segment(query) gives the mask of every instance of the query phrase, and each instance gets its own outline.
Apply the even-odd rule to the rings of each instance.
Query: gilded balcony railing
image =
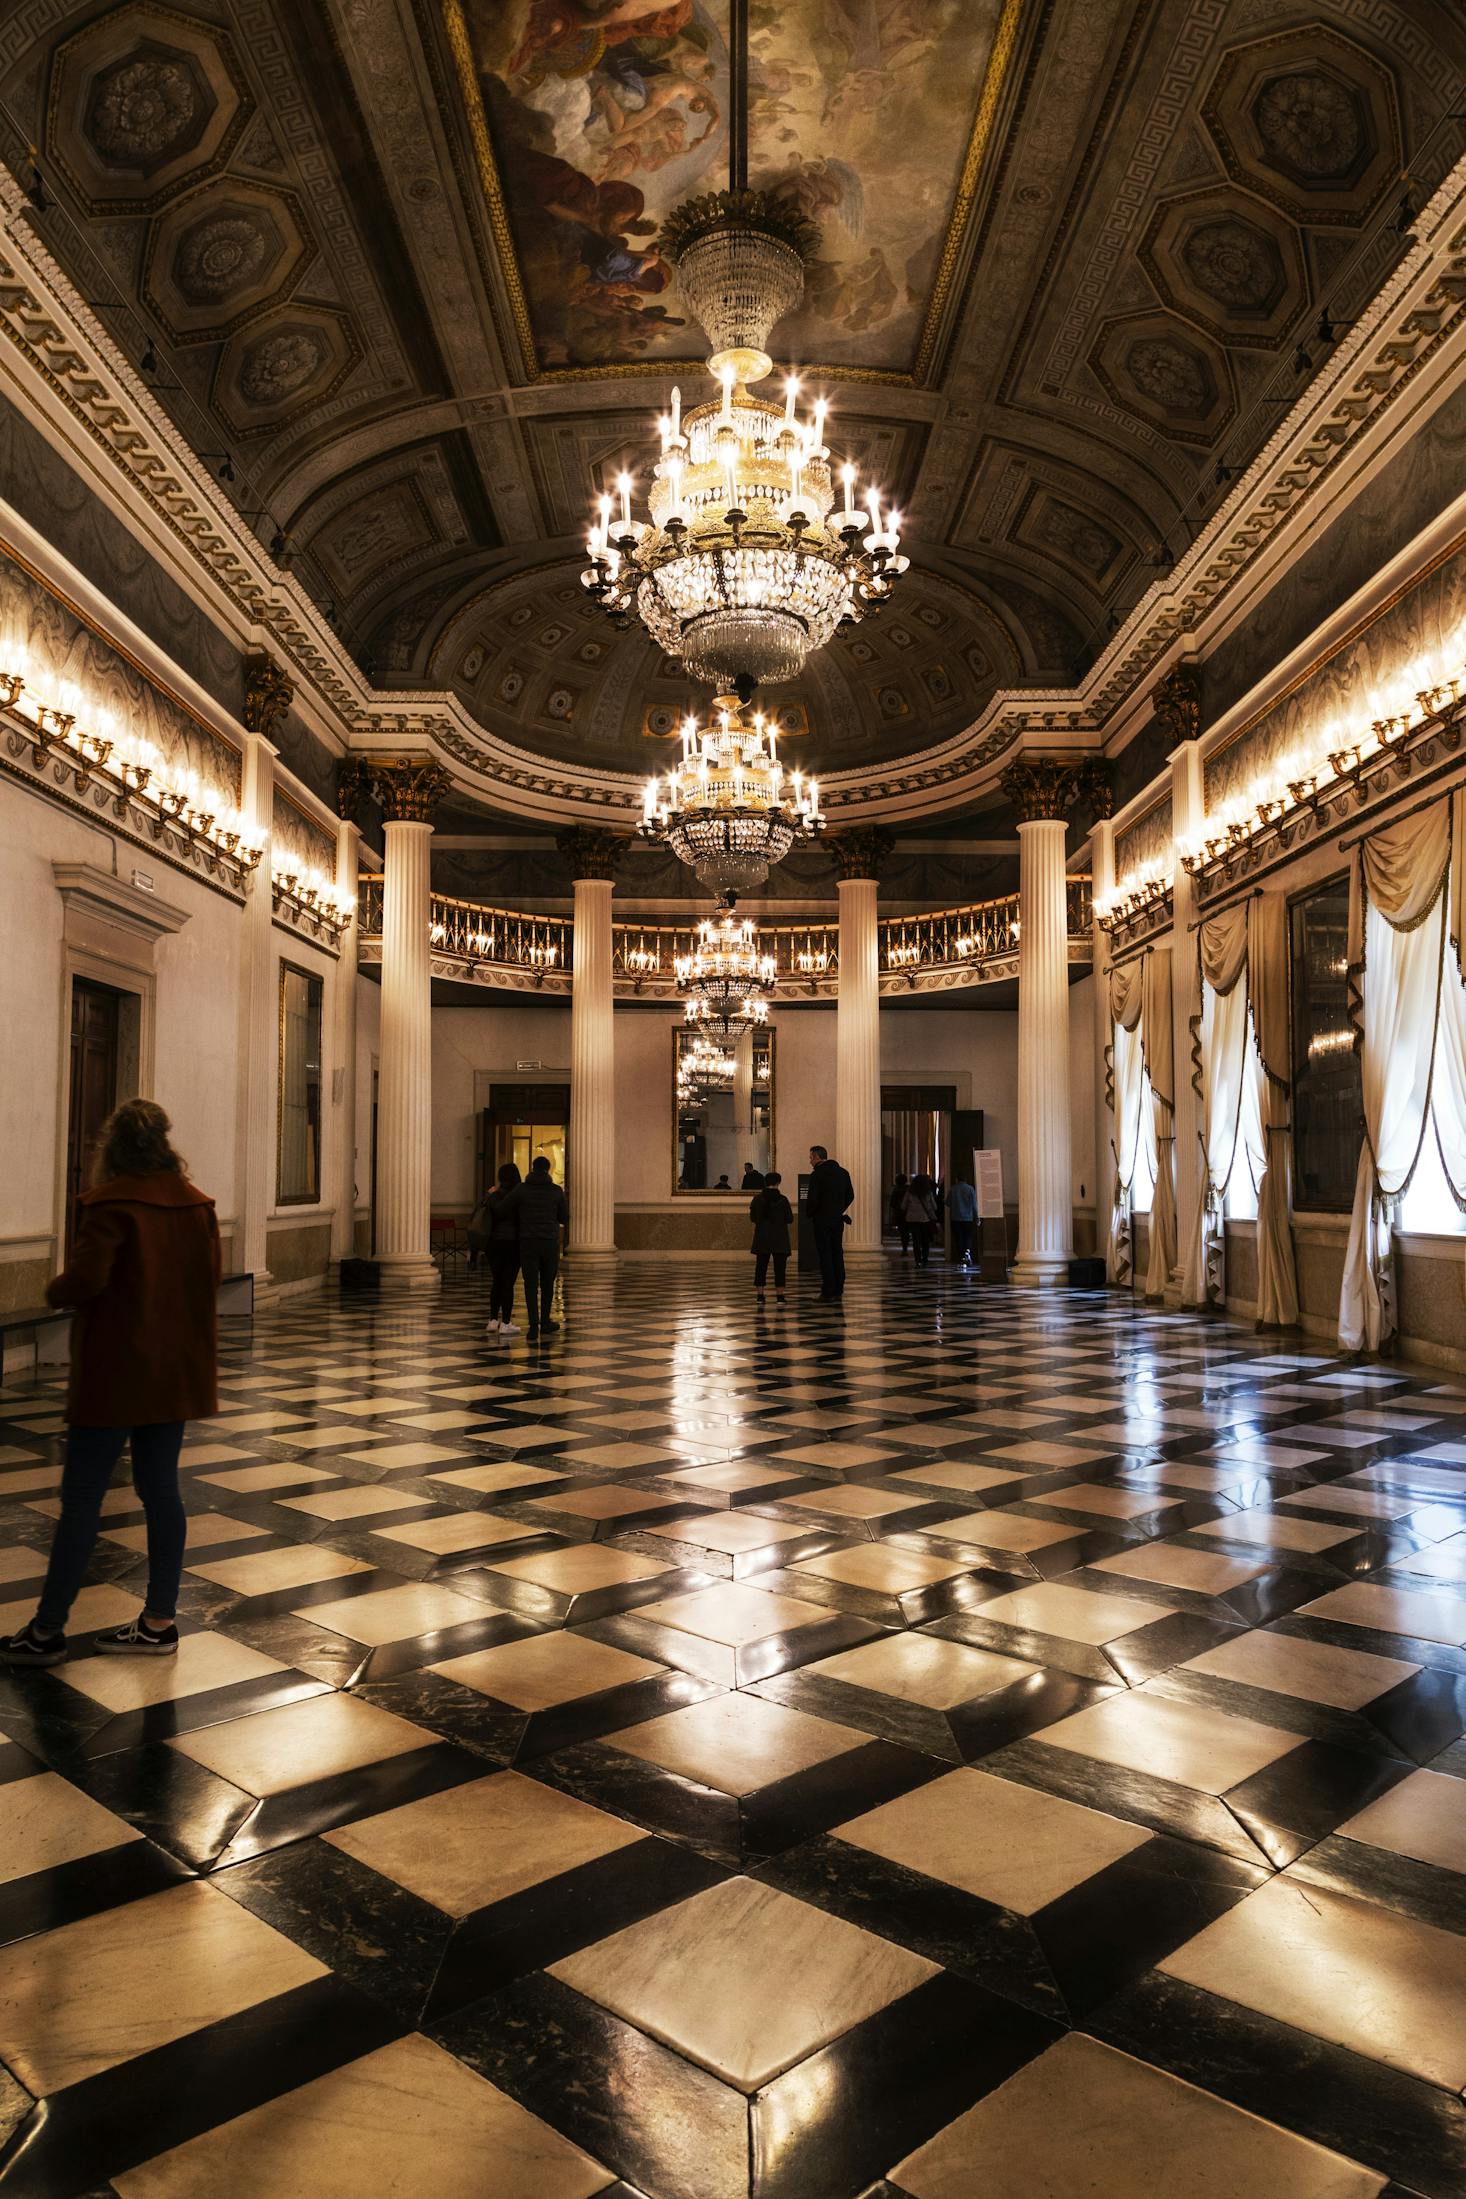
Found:
[[[532,971],[546,978],[566,975],[573,969],[573,928],[569,917],[532,915],[434,893],[429,900],[433,950],[437,953],[485,970]],[[1012,956],[1019,939],[1019,896],[1013,894],[918,916],[882,918],[877,926],[881,974],[897,976],[980,967]],[[629,922],[613,924],[613,972],[622,985],[656,987],[672,983],[677,956],[692,952],[697,940],[697,923],[670,925]],[[817,987],[839,973],[838,925],[832,921],[759,925],[760,950],[773,955],[781,979]],[[382,878],[372,874],[361,879],[359,889],[359,933],[364,943],[380,939],[382,931]],[[1089,941],[1091,920],[1090,879],[1071,877],[1067,891],[1069,939]]]

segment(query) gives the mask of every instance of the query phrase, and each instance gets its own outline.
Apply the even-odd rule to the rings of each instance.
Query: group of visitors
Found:
[[[496,1187],[476,1208],[467,1225],[471,1264],[485,1257],[490,1271],[490,1305],[486,1333],[490,1338],[503,1339],[520,1332],[513,1317],[516,1280],[523,1273],[527,1339],[558,1332],[560,1324],[550,1316],[563,1232],[568,1228],[568,1209],[563,1189],[554,1181],[550,1159],[542,1154],[533,1159],[527,1181],[512,1161],[499,1167]]]
[[[979,1215],[975,1186],[966,1178],[957,1178],[948,1193],[943,1183],[922,1172],[908,1178],[903,1172],[894,1178],[886,1215],[889,1228],[899,1236],[903,1258],[909,1254],[919,1269],[928,1266],[933,1238],[941,1232],[944,1214],[951,1224],[953,1252],[959,1266],[966,1267],[973,1265],[973,1233]]]

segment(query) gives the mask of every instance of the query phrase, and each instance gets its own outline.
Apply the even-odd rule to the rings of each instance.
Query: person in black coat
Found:
[[[764,1187],[751,1199],[749,1211],[753,1226],[752,1251],[755,1257],[755,1287],[760,1300],[764,1295],[769,1264],[773,1263],[776,1301],[784,1303],[787,1265],[791,1247],[792,1208],[779,1188],[781,1181],[780,1172],[770,1171],[764,1179]]]
[[[485,1229],[485,1249],[490,1270],[490,1315],[485,1332],[490,1336],[517,1334],[517,1325],[513,1320],[514,1290],[520,1262],[518,1215],[506,1206],[510,1194],[521,1182],[520,1170],[510,1161],[498,1169],[497,1187],[482,1204]]]
[[[837,1301],[842,1297],[845,1281],[843,1238],[847,1212],[854,1200],[854,1189],[849,1173],[820,1146],[810,1147],[811,1172],[807,1184],[805,1209],[811,1224],[821,1273],[821,1300]]]

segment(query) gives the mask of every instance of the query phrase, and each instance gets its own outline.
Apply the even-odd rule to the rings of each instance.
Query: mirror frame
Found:
[[[679,1183],[679,1161],[677,1075],[681,1039],[690,1034],[690,1027],[680,1022],[671,1027],[671,1120],[673,1136],[671,1159],[671,1196],[698,1198],[708,1196],[726,1199],[731,1193],[718,1191],[714,1185],[687,1187]],[[777,1080],[776,1027],[771,1023],[755,1028],[755,1043],[761,1038],[767,1040],[769,1065],[768,1167],[777,1169],[776,1116],[776,1084]],[[732,1191],[736,1193],[739,1187],[733,1186]]]

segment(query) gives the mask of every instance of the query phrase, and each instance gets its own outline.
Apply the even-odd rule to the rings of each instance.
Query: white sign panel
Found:
[[[975,1150],[974,1158],[979,1217],[983,1220],[1002,1218],[1004,1211],[1001,1150],[995,1148]]]

